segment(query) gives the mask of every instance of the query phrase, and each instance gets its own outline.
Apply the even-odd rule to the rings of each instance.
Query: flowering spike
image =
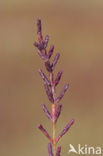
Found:
[[[43,53],[42,54],[42,50],[41,45],[36,42],[34,42],[34,45],[37,49],[37,51],[39,55],[42,59],[47,60],[47,56]]]
[[[47,34],[45,37],[44,45],[44,49],[47,47],[49,39],[49,36]]]
[[[48,143],[48,150],[49,156],[53,156],[52,147],[51,143]]]
[[[53,61],[52,66],[51,64],[52,70],[53,70],[55,66],[56,65],[58,60],[60,56],[60,55],[61,54],[57,53]]]
[[[55,84],[55,86],[57,86],[60,80],[62,75],[62,71],[59,71],[56,77]]]
[[[40,32],[41,32],[41,19],[39,17],[37,20],[37,33]]]
[[[38,43],[35,41],[34,44],[35,47],[40,48]]]
[[[40,44],[35,41],[34,44],[34,46],[38,48],[39,50],[43,50],[44,49],[44,45],[42,44]]]
[[[48,59],[45,63],[45,68],[46,66],[47,71],[52,72],[52,69],[49,61]]]
[[[51,55],[52,56],[54,48],[54,45],[51,45],[49,50],[48,53],[48,57],[50,60]]]
[[[45,88],[47,96],[48,96],[49,100],[53,103],[54,102],[53,95],[48,86],[45,82],[44,84]]]
[[[61,148],[61,147],[60,145],[57,149],[56,156],[60,156]]]
[[[48,59],[46,55],[42,52],[43,51],[38,48],[37,49],[37,50],[37,51],[40,57],[41,58],[45,61],[49,60]],[[36,41],[34,44],[36,47],[36,43],[35,45]]]
[[[46,106],[44,105],[46,104],[42,104],[42,107],[45,113],[50,120],[52,120],[52,117],[49,111],[48,111]]]
[[[42,43],[43,41],[42,32],[41,23],[41,19],[39,19],[41,18],[37,19],[37,33],[39,42]]]
[[[66,133],[73,124],[74,123],[74,119],[72,119],[66,126],[57,138],[56,140],[56,144],[62,136]]]
[[[38,127],[47,138],[52,142],[52,140],[48,133],[47,132],[43,127],[40,123],[40,125]]]
[[[39,71],[39,72],[45,83],[49,86],[50,86],[50,82],[46,76],[40,68]]]
[[[60,115],[62,106],[63,105],[59,104],[58,105],[56,112],[56,116],[55,121],[56,122]]]
[[[64,95],[64,94],[67,90],[69,86],[69,83],[67,83],[64,87],[60,94],[57,98],[56,101],[59,102],[61,100]]]
[[[60,55],[61,54],[57,53],[53,60],[52,64],[49,62],[51,62],[50,59],[53,53],[54,49],[54,45],[51,45],[49,49],[49,51],[47,51],[47,48],[49,40],[49,36],[47,35],[46,35],[44,40],[43,41],[42,31],[41,18],[37,19],[37,35],[39,43],[35,42],[34,41],[34,46],[35,46],[39,55],[44,61],[46,69],[49,75],[49,80],[40,68],[39,72],[44,81],[44,85],[46,92],[47,95],[52,104],[52,109],[51,114],[48,110],[47,108],[43,103],[42,106],[43,110],[47,116],[52,122],[52,139],[47,132],[43,127],[44,126],[40,125],[38,127],[42,132],[50,141],[51,143],[48,144],[48,150],[49,156],[60,156],[61,148],[61,146],[58,147],[56,152],[56,144],[59,140],[69,129],[74,122],[74,120],[72,120],[68,123],[64,129],[56,139],[56,123],[60,115],[62,107],[62,105],[60,104],[57,105],[57,104],[62,98],[64,94],[68,88],[69,84],[66,84],[58,97],[56,97],[56,87],[58,84],[60,80],[62,75],[62,71],[59,71],[57,75],[55,81],[54,78],[54,70],[55,66],[57,63],[59,59]],[[53,152],[52,149],[52,145],[53,147]]]

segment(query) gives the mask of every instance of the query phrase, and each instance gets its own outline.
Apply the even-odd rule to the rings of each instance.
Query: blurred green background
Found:
[[[47,98],[40,75],[38,73],[38,69],[41,68],[46,72],[43,63],[40,59],[33,45],[34,40],[37,40],[36,27],[36,20],[39,16],[42,20],[43,30],[43,35],[50,34],[50,39],[49,46],[51,43],[55,45],[55,53],[60,51],[61,57],[56,67],[55,74],[61,69],[63,69],[63,76],[57,89],[57,95],[59,93],[66,82],[70,82],[70,87],[61,102],[63,105],[63,110],[57,124],[57,135],[73,117],[75,119],[75,123],[68,133],[60,140],[59,145],[62,145],[62,156],[68,156],[69,144],[73,144],[76,149],[78,144],[92,146],[99,146],[103,147],[103,1],[101,0],[62,0],[64,1],[58,0],[23,0],[13,1],[1,0],[0,3],[0,156],[48,156],[47,147],[48,141],[37,128],[38,124],[41,122],[52,136],[52,126],[50,121],[46,117],[40,105],[44,103],[51,109],[50,103]]]

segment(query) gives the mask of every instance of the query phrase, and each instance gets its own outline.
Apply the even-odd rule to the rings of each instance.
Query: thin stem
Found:
[[[57,123],[53,122],[53,150],[54,156],[55,156],[56,152],[56,124]]]
[[[55,103],[56,99],[56,92],[54,80],[53,76],[53,72],[51,73],[50,74],[50,78],[51,88],[53,96],[54,102],[52,105],[52,119],[53,133],[53,155],[56,156],[56,124],[55,120],[56,114],[56,101]]]
[[[53,150],[54,156],[55,156],[56,152],[56,124],[55,120],[56,110],[56,104],[52,104],[52,119],[53,133]]]

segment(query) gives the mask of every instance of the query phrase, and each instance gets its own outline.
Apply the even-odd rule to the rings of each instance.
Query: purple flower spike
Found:
[[[40,49],[40,46],[38,49],[37,47],[37,51],[40,57],[41,58],[46,62],[48,60],[47,56],[43,53],[42,52]],[[37,43],[35,41],[34,46],[37,46],[37,44],[40,45]]]
[[[61,100],[64,95],[64,94],[67,90],[69,86],[69,83],[67,83],[64,87],[60,94],[57,98],[56,101],[59,102]]]
[[[39,45],[35,40],[34,45],[35,47],[39,48]]]
[[[44,105],[46,104],[42,104],[42,107],[45,113],[50,120],[52,120],[52,117],[49,111],[48,111],[46,106]]]
[[[50,82],[46,76],[42,71],[43,70],[39,69],[39,72],[45,83],[49,86],[50,86]]]
[[[52,147],[51,143],[48,143],[48,150],[49,156],[53,156]]]
[[[43,42],[42,31],[41,23],[41,19],[39,19],[41,18],[37,19],[37,33],[39,42],[42,43]]]
[[[72,119],[66,126],[57,138],[56,141],[57,143],[61,137],[66,133],[73,124],[74,123],[74,119]]]
[[[45,82],[44,84],[45,88],[47,96],[48,96],[49,100],[53,103],[54,103],[53,95],[48,86]]]
[[[52,69],[49,61],[48,59],[45,63],[45,68],[46,66],[47,71],[52,72]]]
[[[41,19],[39,17],[37,20],[37,32],[41,32]]]
[[[45,37],[44,45],[44,49],[47,47],[49,39],[49,36],[47,34]]]
[[[47,138],[52,142],[52,140],[48,133],[47,132],[43,127],[40,123],[40,125],[38,127]]]
[[[48,53],[48,57],[50,60],[51,55],[52,56],[54,48],[54,45],[51,45],[49,50]]]
[[[56,111],[56,116],[55,120],[56,122],[59,117],[61,112],[62,105],[60,104],[59,103]]]
[[[60,145],[57,149],[56,156],[60,156],[61,148],[61,147]]]
[[[55,86],[57,86],[60,80],[62,75],[62,71],[58,72],[55,82]]]
[[[43,44],[40,44],[36,42],[34,42],[34,46],[38,48],[40,50],[44,49],[44,48]]]
[[[55,65],[56,65],[58,60],[60,56],[60,53],[57,53],[55,57],[51,66],[52,66],[52,71],[54,69]]]
[[[52,139],[47,132],[40,123],[40,125],[38,127],[44,135],[48,138],[50,143],[48,143],[48,152],[49,156],[60,156],[61,154],[61,146],[59,146],[56,150],[56,146],[60,138],[67,132],[74,122],[74,119],[71,120],[62,131],[56,139],[56,128],[57,120],[59,119],[62,108],[62,105],[58,103],[62,98],[67,90],[69,86],[69,84],[67,83],[62,90],[59,95],[58,97],[56,93],[56,88],[60,81],[62,75],[62,71],[59,71],[56,76],[56,79],[55,76],[54,70],[57,63],[59,59],[60,55],[61,54],[57,53],[56,54],[52,62],[51,63],[51,58],[53,54],[54,50],[54,45],[50,45],[49,49],[48,50],[49,35],[46,35],[45,38],[42,34],[42,27],[41,20],[39,17],[37,20],[37,34],[38,42],[34,42],[34,46],[35,46],[39,55],[41,59],[43,59],[44,64],[46,69],[48,73],[49,78],[47,77],[41,69],[39,69],[39,72],[44,82],[44,86],[46,91],[47,96],[51,103],[51,112],[49,112],[45,104],[42,104],[42,108],[47,117],[51,120],[52,124]]]

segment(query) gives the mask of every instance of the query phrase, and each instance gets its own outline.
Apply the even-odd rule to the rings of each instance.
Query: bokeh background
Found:
[[[38,124],[41,122],[52,136],[52,127],[51,122],[47,119],[42,110],[41,105],[43,102],[47,105],[49,110],[51,108],[50,103],[47,98],[43,86],[43,81],[38,73],[38,69],[41,68],[46,72],[42,62],[39,57],[33,45],[34,40],[37,40],[36,27],[36,20],[39,16],[42,20],[43,30],[43,35],[50,34],[50,39],[49,46],[51,43],[55,45],[55,52],[60,51],[61,57],[56,69],[55,74],[61,69],[63,69],[63,76],[57,89],[57,95],[59,93],[66,82],[70,82],[70,87],[61,102],[63,104],[63,108],[60,119],[58,120],[57,127],[57,135],[64,128],[68,121],[75,117],[75,123],[68,133],[60,140],[59,145],[62,145],[62,156],[67,156],[70,142],[76,149],[78,144],[92,146],[99,146],[103,147],[103,1],[101,0],[62,0],[64,1],[58,0],[24,0],[20,1],[2,0],[0,2],[0,156],[35,156],[48,155],[47,148],[48,141],[37,128]]]

